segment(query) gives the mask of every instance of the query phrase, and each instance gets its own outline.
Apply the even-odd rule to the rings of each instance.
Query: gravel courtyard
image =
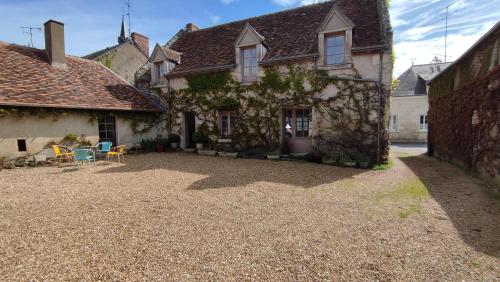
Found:
[[[394,168],[381,172],[339,168],[308,163],[233,159],[200,156],[186,153],[127,156],[125,164],[99,162],[95,168],[85,167],[79,170],[67,166],[6,170],[0,171],[0,280],[196,280],[408,280],[500,280],[500,200],[491,194],[484,183],[468,176],[453,166],[423,156],[401,155],[394,157]]]

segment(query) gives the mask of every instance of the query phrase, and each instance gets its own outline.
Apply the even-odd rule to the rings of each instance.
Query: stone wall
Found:
[[[483,176],[494,179],[500,184],[500,69],[499,65],[500,51],[500,27],[493,32],[464,57],[449,68],[429,85],[429,150],[430,154],[458,165],[478,172]]]

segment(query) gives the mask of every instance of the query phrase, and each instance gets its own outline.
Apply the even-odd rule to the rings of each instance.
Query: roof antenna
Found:
[[[451,13],[449,13],[449,9],[454,3],[455,5],[455,0],[454,2],[445,7],[446,12],[445,35],[445,48],[444,61],[446,64],[448,56],[447,55],[447,45],[448,27],[448,20],[449,16],[450,16],[458,11],[459,10],[456,10]]]
[[[128,18],[128,33],[130,37],[131,32],[130,15],[130,9],[131,5],[130,4],[130,0],[127,0],[127,2],[125,2],[125,4],[127,7],[127,14],[126,14]]]
[[[26,26],[22,26],[24,27],[19,27],[22,29],[23,33],[31,35],[30,36],[30,42],[28,42],[28,47],[34,48],[33,39],[33,35],[32,31],[35,30],[41,31],[41,28]]]

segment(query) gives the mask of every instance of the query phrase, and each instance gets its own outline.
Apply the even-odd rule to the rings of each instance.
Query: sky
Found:
[[[444,61],[445,31],[445,8],[449,5],[449,14],[447,60],[454,61],[495,24],[500,18],[500,0],[391,0],[391,21],[394,32],[394,47],[396,58],[394,74],[398,76],[413,64],[429,64],[436,55]],[[117,43],[123,13],[127,11],[125,4],[126,0],[0,0],[0,41],[28,45],[29,35],[19,27],[26,26],[43,28],[43,23],[49,19],[59,20],[65,24],[66,52],[71,55],[82,56]],[[156,43],[164,44],[190,21],[201,27],[206,27],[313,3],[319,0],[130,0],[131,30],[150,37],[150,51]],[[38,48],[44,48],[43,31],[33,30],[33,45]]]

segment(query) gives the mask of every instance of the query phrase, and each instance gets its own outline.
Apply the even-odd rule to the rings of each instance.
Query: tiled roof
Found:
[[[311,5],[267,15],[247,19],[221,25],[192,32],[181,32],[178,37],[169,47],[174,50],[182,53],[181,62],[171,74],[193,71],[201,69],[235,65],[234,47],[237,39],[247,22],[261,35],[265,38],[265,44],[269,49],[262,61],[298,56],[317,54],[317,31],[335,4],[342,10],[342,11],[355,25],[353,43],[353,48],[358,48],[382,45],[381,25],[377,0],[337,0]]]
[[[136,89],[97,62],[66,55],[67,68],[63,69],[50,66],[45,50],[31,48],[0,42],[0,105],[87,109],[133,111],[161,111],[153,103]]]
[[[399,84],[397,88],[392,92],[392,96],[408,96],[423,95],[427,95],[426,84],[430,80],[451,65],[451,63],[437,63],[435,64],[415,65],[410,68],[398,77]]]
[[[167,47],[161,47],[163,51],[167,58],[168,59],[173,61],[179,63],[181,59],[181,53],[175,51]]]

